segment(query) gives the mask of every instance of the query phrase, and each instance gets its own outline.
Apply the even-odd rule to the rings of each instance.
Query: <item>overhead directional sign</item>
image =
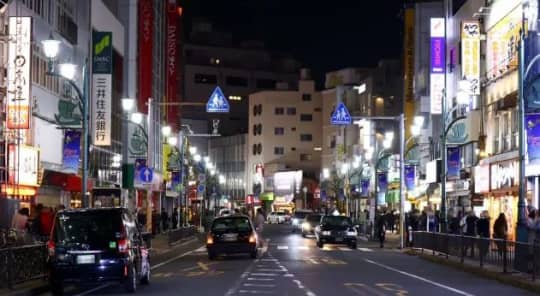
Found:
[[[153,177],[153,171],[151,168],[145,167],[143,169],[142,167],[140,174],[140,178],[143,183],[152,183]]]
[[[340,102],[335,110],[332,114],[331,119],[331,124],[334,125],[349,125],[352,123],[352,119],[350,114],[347,108],[343,102]]]
[[[227,99],[224,95],[222,91],[219,86],[217,86],[212,93],[206,105],[206,112],[211,113],[228,113],[230,109],[229,103]]]

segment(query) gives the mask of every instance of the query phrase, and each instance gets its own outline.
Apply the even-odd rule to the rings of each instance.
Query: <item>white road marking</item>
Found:
[[[87,295],[99,290],[103,289],[107,287],[111,286],[111,284],[103,284],[103,285],[96,287],[92,289],[88,290],[76,295],[77,296]]]
[[[249,294],[274,294],[273,292],[269,291],[253,290],[239,290],[238,293]]]
[[[266,276],[270,277],[274,276],[278,276],[278,274],[274,273],[250,273],[251,276]]]
[[[286,246],[280,245],[276,248],[279,250],[287,250],[288,248],[288,246],[284,245]]]
[[[352,249],[345,247],[339,247],[338,249],[341,251],[352,251]]]
[[[309,249],[308,246],[298,246],[297,248],[300,250],[308,250]]]
[[[273,261],[274,262],[279,260],[276,259],[261,259],[261,261]]]
[[[288,270],[284,269],[276,269],[264,268],[260,268],[262,269],[257,269],[257,271],[268,272],[284,272]]]
[[[201,252],[205,252],[207,251],[206,246],[201,246],[201,247],[195,250],[194,252],[200,253],[199,252],[203,253]]]
[[[261,287],[272,288],[277,286],[273,284],[258,284],[244,283],[243,286],[250,287]]]
[[[372,252],[374,251],[368,248],[358,248],[359,251],[366,252]]]
[[[397,273],[416,279],[433,285],[453,292],[457,294],[463,295],[466,296],[474,296],[474,294],[471,294],[466,292],[434,281],[409,273],[377,262],[367,259],[363,259],[367,262]]]
[[[273,281],[276,279],[272,278],[256,278],[248,277],[247,280],[250,281]]]

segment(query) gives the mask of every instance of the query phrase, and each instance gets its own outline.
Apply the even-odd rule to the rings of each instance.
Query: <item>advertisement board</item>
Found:
[[[492,80],[497,78],[508,72],[516,70],[518,66],[518,43],[520,36],[520,31],[522,27],[522,12],[521,5],[517,5],[513,10],[508,13],[497,22],[493,26],[487,30],[486,59],[486,63],[487,79]]]
[[[92,118],[92,136],[93,144],[97,146],[111,146],[111,120],[112,116],[111,112],[112,108],[112,32],[102,32],[94,31],[92,35],[92,61],[93,65],[92,72],[92,104],[91,108]]]
[[[445,22],[444,18],[430,18],[430,36],[431,40],[430,61],[430,88],[431,106],[430,108],[431,114],[441,114],[442,110],[442,103],[445,80],[446,63],[445,28]]]
[[[39,153],[38,149],[30,146],[10,144],[8,148],[8,169],[9,183],[14,184],[32,186],[38,186]]]
[[[469,86],[468,93],[470,95],[480,95],[480,25],[478,21],[463,21],[461,27],[461,68],[462,78],[467,81]]]
[[[138,111],[147,114],[148,112],[148,107],[146,104],[152,95],[152,82],[153,60],[152,52],[153,48],[153,43],[154,25],[153,21],[154,9],[152,0],[139,0],[139,13],[138,24],[139,28],[138,37],[138,72],[139,78],[138,89]]]

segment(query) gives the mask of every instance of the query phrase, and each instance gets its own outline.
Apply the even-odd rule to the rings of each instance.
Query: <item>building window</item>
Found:
[[[288,107],[287,110],[287,115],[296,115],[296,108],[294,107]]]
[[[73,16],[76,15],[74,10],[72,1],[61,0],[57,0],[57,31],[68,41],[72,44],[76,46],[78,37],[77,35],[78,31],[78,28]]]
[[[252,147],[253,152],[252,150],[253,155],[256,155],[257,153],[257,145],[255,144],[253,144],[253,149]]]
[[[322,109],[318,107],[316,108],[314,108],[314,112],[322,112]]]
[[[284,135],[284,128],[282,127],[275,127],[275,129],[274,134],[277,135]]]
[[[292,152],[293,151],[296,151],[296,147],[291,147]]]
[[[495,117],[493,129],[493,153],[496,154],[500,152],[499,141],[500,134],[499,136],[499,122],[500,118],[499,117]]]
[[[194,82],[198,84],[217,84],[217,76],[212,74],[195,74],[194,78]]]
[[[261,154],[262,152],[262,144],[260,143],[258,144],[257,145],[257,150],[258,154]]]
[[[294,131],[292,132],[296,131],[296,127],[292,127],[291,130],[292,131]]]
[[[276,107],[275,110],[274,114],[277,115],[283,115],[284,113],[284,108],[282,107]]]
[[[256,88],[263,89],[275,89],[276,83],[276,81],[272,79],[257,79],[256,82]]]
[[[260,104],[256,105],[254,105],[253,108],[253,116],[261,115],[262,113],[262,105]]]
[[[313,119],[311,114],[301,114],[300,116],[300,120],[303,121],[312,121]]]
[[[311,161],[312,159],[312,155],[310,154],[300,154],[300,161]]]
[[[309,101],[313,100],[311,98],[311,94],[302,94],[302,101]]]
[[[283,155],[284,153],[284,147],[274,147],[274,154],[277,155]]]
[[[512,141],[511,145],[511,149],[517,149],[519,144],[519,140],[518,113],[517,109],[513,109],[511,113],[512,118],[511,119],[512,124],[511,129],[511,141]]]
[[[247,87],[248,85],[248,79],[244,77],[232,76],[227,76],[226,79],[226,84],[230,86],[236,86]]]
[[[311,142],[312,140],[312,134],[301,134],[300,137],[300,141],[305,142]]]

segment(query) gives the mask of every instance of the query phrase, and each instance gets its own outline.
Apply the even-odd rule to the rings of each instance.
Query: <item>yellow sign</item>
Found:
[[[480,25],[478,21],[465,21],[462,23],[461,36],[462,76],[468,83],[469,89],[465,90],[471,95],[480,95]]]
[[[171,154],[172,150],[172,147],[168,144],[163,144],[163,148],[162,152],[163,154],[162,167],[165,172],[168,166],[169,158]],[[169,181],[171,177],[171,174],[164,173],[164,179],[165,181]]]

